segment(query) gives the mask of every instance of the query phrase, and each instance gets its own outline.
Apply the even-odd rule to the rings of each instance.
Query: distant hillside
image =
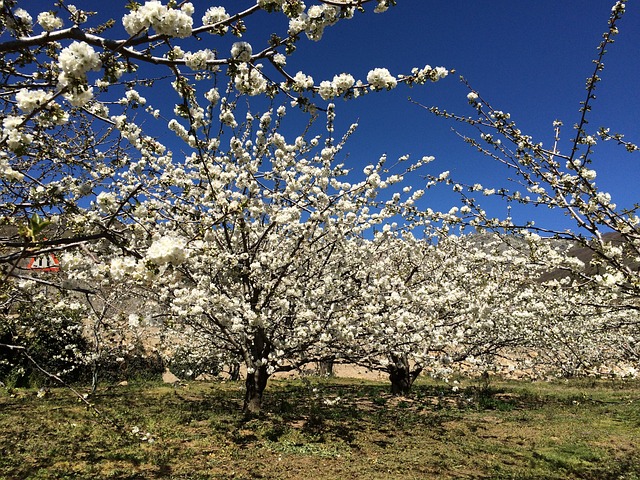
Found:
[[[499,235],[488,232],[470,234],[464,237],[473,245],[481,250],[500,252],[510,247],[527,254],[529,248],[525,240],[521,237],[514,235]],[[549,237],[543,238],[543,242],[549,242],[553,248],[575,258],[579,259],[586,266],[585,275],[593,275],[598,273],[598,266],[591,264],[595,254],[590,247],[573,240]],[[565,278],[571,274],[566,270],[558,268],[546,273],[539,278],[543,282]],[[609,232],[602,235],[604,242],[616,245],[624,245],[625,240],[619,232]],[[630,255],[626,263],[632,270],[640,271],[640,260]]]

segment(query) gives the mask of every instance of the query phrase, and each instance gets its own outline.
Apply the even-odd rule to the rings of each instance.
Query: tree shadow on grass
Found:
[[[297,384],[275,385],[270,391],[265,400],[264,409],[267,413],[260,418],[263,427],[268,433],[267,438],[271,441],[276,441],[291,435],[292,431],[298,431],[308,438],[317,441],[340,441],[357,449],[358,433],[364,431],[378,431],[384,438],[415,427],[428,428],[435,432],[443,429],[442,424],[449,417],[433,407],[429,397],[434,395],[435,390],[428,392],[423,389],[420,394],[405,398],[395,397],[389,393],[387,385],[354,385],[326,384],[321,382],[315,385]]]

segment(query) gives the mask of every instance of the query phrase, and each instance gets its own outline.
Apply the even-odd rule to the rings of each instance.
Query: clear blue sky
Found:
[[[372,14],[373,3],[367,5],[367,13],[327,29],[321,42],[301,41],[295,54],[289,58],[287,68],[293,74],[300,69],[312,75],[317,83],[339,73],[348,72],[364,80],[368,71],[376,67],[387,67],[394,74],[409,73],[411,67],[442,66],[455,69],[457,73],[438,83],[369,95],[351,102],[337,101],[339,122],[344,128],[359,119],[359,130],[347,145],[347,164],[357,170],[386,153],[392,158],[408,153],[414,156],[434,155],[437,159],[428,171],[434,174],[448,169],[454,178],[470,183],[479,182],[488,187],[501,187],[509,175],[502,167],[475,152],[452,132],[453,123],[435,117],[407,100],[409,96],[426,105],[435,105],[464,114],[473,114],[466,100],[467,89],[457,80],[461,74],[496,108],[510,112],[522,130],[548,145],[552,142],[552,123],[556,118],[565,122],[564,137],[567,141],[575,135],[571,127],[579,118],[579,103],[585,96],[584,82],[593,70],[593,60],[614,1],[601,0],[563,1],[551,0],[521,1],[507,0],[398,0],[398,5],[383,14]],[[610,45],[590,124],[594,133],[601,124],[625,134],[630,141],[640,142],[640,4],[630,0],[615,44]],[[640,154],[631,155],[618,148],[598,147],[595,166],[600,187],[611,193],[618,204],[628,206],[639,201]],[[246,38],[254,44],[254,52],[263,47],[270,31],[286,32],[284,16],[261,13],[247,20],[249,31]],[[99,11],[120,21],[126,0],[105,3],[92,0],[75,0],[79,8]],[[193,1],[197,23],[209,5],[224,5],[230,13],[254,5],[254,0]],[[195,48],[212,48],[226,54],[234,40],[205,35]],[[564,224],[563,216],[540,209],[531,209],[530,214],[538,223],[557,227]],[[436,192],[425,197],[424,204],[436,209],[448,209],[456,200],[454,196]],[[31,0],[20,4],[35,17],[38,9],[52,9],[53,0]],[[504,205],[499,204],[491,208],[498,215],[506,213]],[[420,188],[421,179],[416,177],[411,180]]]

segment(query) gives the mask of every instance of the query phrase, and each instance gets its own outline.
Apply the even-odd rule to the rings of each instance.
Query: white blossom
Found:
[[[388,10],[389,6],[389,0],[377,0],[377,4],[374,10],[375,13],[383,13]]]
[[[10,165],[7,158],[5,153],[4,155],[0,155],[0,178],[6,179],[12,181],[21,181],[24,179],[24,175],[18,171],[13,169]]]
[[[318,88],[318,92],[323,100],[329,100],[333,98],[337,93],[333,84],[329,81],[322,81]]]
[[[25,30],[29,32],[32,30],[33,19],[29,13],[25,9],[21,8],[17,8],[12,14],[7,16],[7,26],[11,29],[15,31],[20,30]]]
[[[184,262],[187,257],[188,253],[184,239],[172,236],[162,236],[153,242],[147,251],[145,259],[159,266],[170,264],[177,266]]]
[[[314,86],[314,81],[312,77],[307,75],[300,71],[293,77],[294,83],[294,90],[300,92],[310,89]]]
[[[377,68],[370,71],[367,76],[367,81],[371,86],[372,89],[377,90],[387,89],[388,90],[395,88],[397,86],[397,82],[396,78],[391,75],[388,69],[384,68]]]
[[[64,22],[52,12],[42,12],[38,14],[37,20],[38,24],[42,27],[44,31],[49,32],[62,28]]]
[[[29,114],[34,110],[46,104],[52,97],[52,93],[42,90],[31,90],[23,88],[17,92],[15,97],[18,106],[24,113]]]
[[[24,120],[21,117],[9,115],[2,120],[3,131],[2,129],[2,140],[5,141],[10,150],[16,151],[33,142],[33,135],[22,131],[18,128]]]
[[[295,35],[306,30],[310,20],[308,16],[303,13],[297,17],[290,19],[288,33],[292,35]]]
[[[191,16],[193,13],[193,5],[190,3],[183,4],[180,10],[162,5],[160,1],[156,0],[148,0],[141,6],[123,17],[122,22],[128,34],[133,36],[152,28],[160,35],[166,35],[170,37],[186,38],[191,35],[193,23]]]
[[[225,8],[221,6],[216,7],[211,7],[207,10],[202,18],[203,25],[213,25],[226,20],[230,18],[229,14],[227,13]],[[225,26],[220,31],[220,33],[226,33],[229,27]]]
[[[236,42],[232,45],[231,52],[231,57],[235,60],[242,62],[248,62],[251,60],[252,50],[252,46],[247,42]]]
[[[184,54],[184,59],[185,63],[190,69],[195,71],[202,70],[207,68],[207,63],[211,61],[215,60],[215,53],[208,49],[203,50],[199,50],[194,53],[188,52]]]
[[[332,83],[338,95],[342,94],[349,90],[354,85],[355,81],[352,75],[345,73],[338,75],[334,76]]]
[[[206,92],[204,96],[210,102],[212,106],[216,105],[220,99],[220,95],[218,89],[214,87]]]
[[[286,64],[286,56],[280,53],[278,53],[273,56],[273,62],[278,65],[281,66],[287,65]]]
[[[235,87],[239,92],[254,96],[264,93],[267,87],[267,82],[260,70],[261,65],[253,66],[247,63],[240,63],[237,68],[234,78]]]
[[[65,99],[74,107],[81,107],[83,106],[93,99],[93,87],[81,86],[72,89],[67,93],[64,94]]]
[[[83,80],[86,79],[86,73],[91,70],[97,70],[101,68],[102,63],[98,54],[91,45],[84,42],[74,41],[67,47],[62,50],[58,58],[58,61],[61,69],[67,78],[79,79]]]

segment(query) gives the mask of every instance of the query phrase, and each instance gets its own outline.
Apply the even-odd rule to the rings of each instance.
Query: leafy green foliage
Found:
[[[71,309],[58,310],[55,315],[49,311],[23,304],[19,306],[14,314],[5,316],[5,322],[0,323],[0,344],[22,347],[25,349],[0,346],[0,379],[7,385],[17,387],[42,386],[50,383],[50,379],[35,365],[34,361],[43,369],[68,381],[77,380],[81,373],[81,368],[84,363],[83,353],[87,351],[87,344],[76,312]]]
[[[160,355],[156,352],[151,352],[139,343],[135,343],[133,348],[125,351],[117,350],[101,357],[92,368],[97,369],[99,379],[107,383],[135,380],[140,381],[152,381],[160,379],[165,369],[165,365]],[[89,372],[85,370],[85,378]]]
[[[168,365],[172,372],[180,378],[191,379],[195,379],[202,375],[212,376],[216,376],[220,373],[221,367],[219,357],[217,352],[213,352],[208,355],[204,355],[199,351],[195,351],[187,345],[182,345],[176,349],[168,363]]]

